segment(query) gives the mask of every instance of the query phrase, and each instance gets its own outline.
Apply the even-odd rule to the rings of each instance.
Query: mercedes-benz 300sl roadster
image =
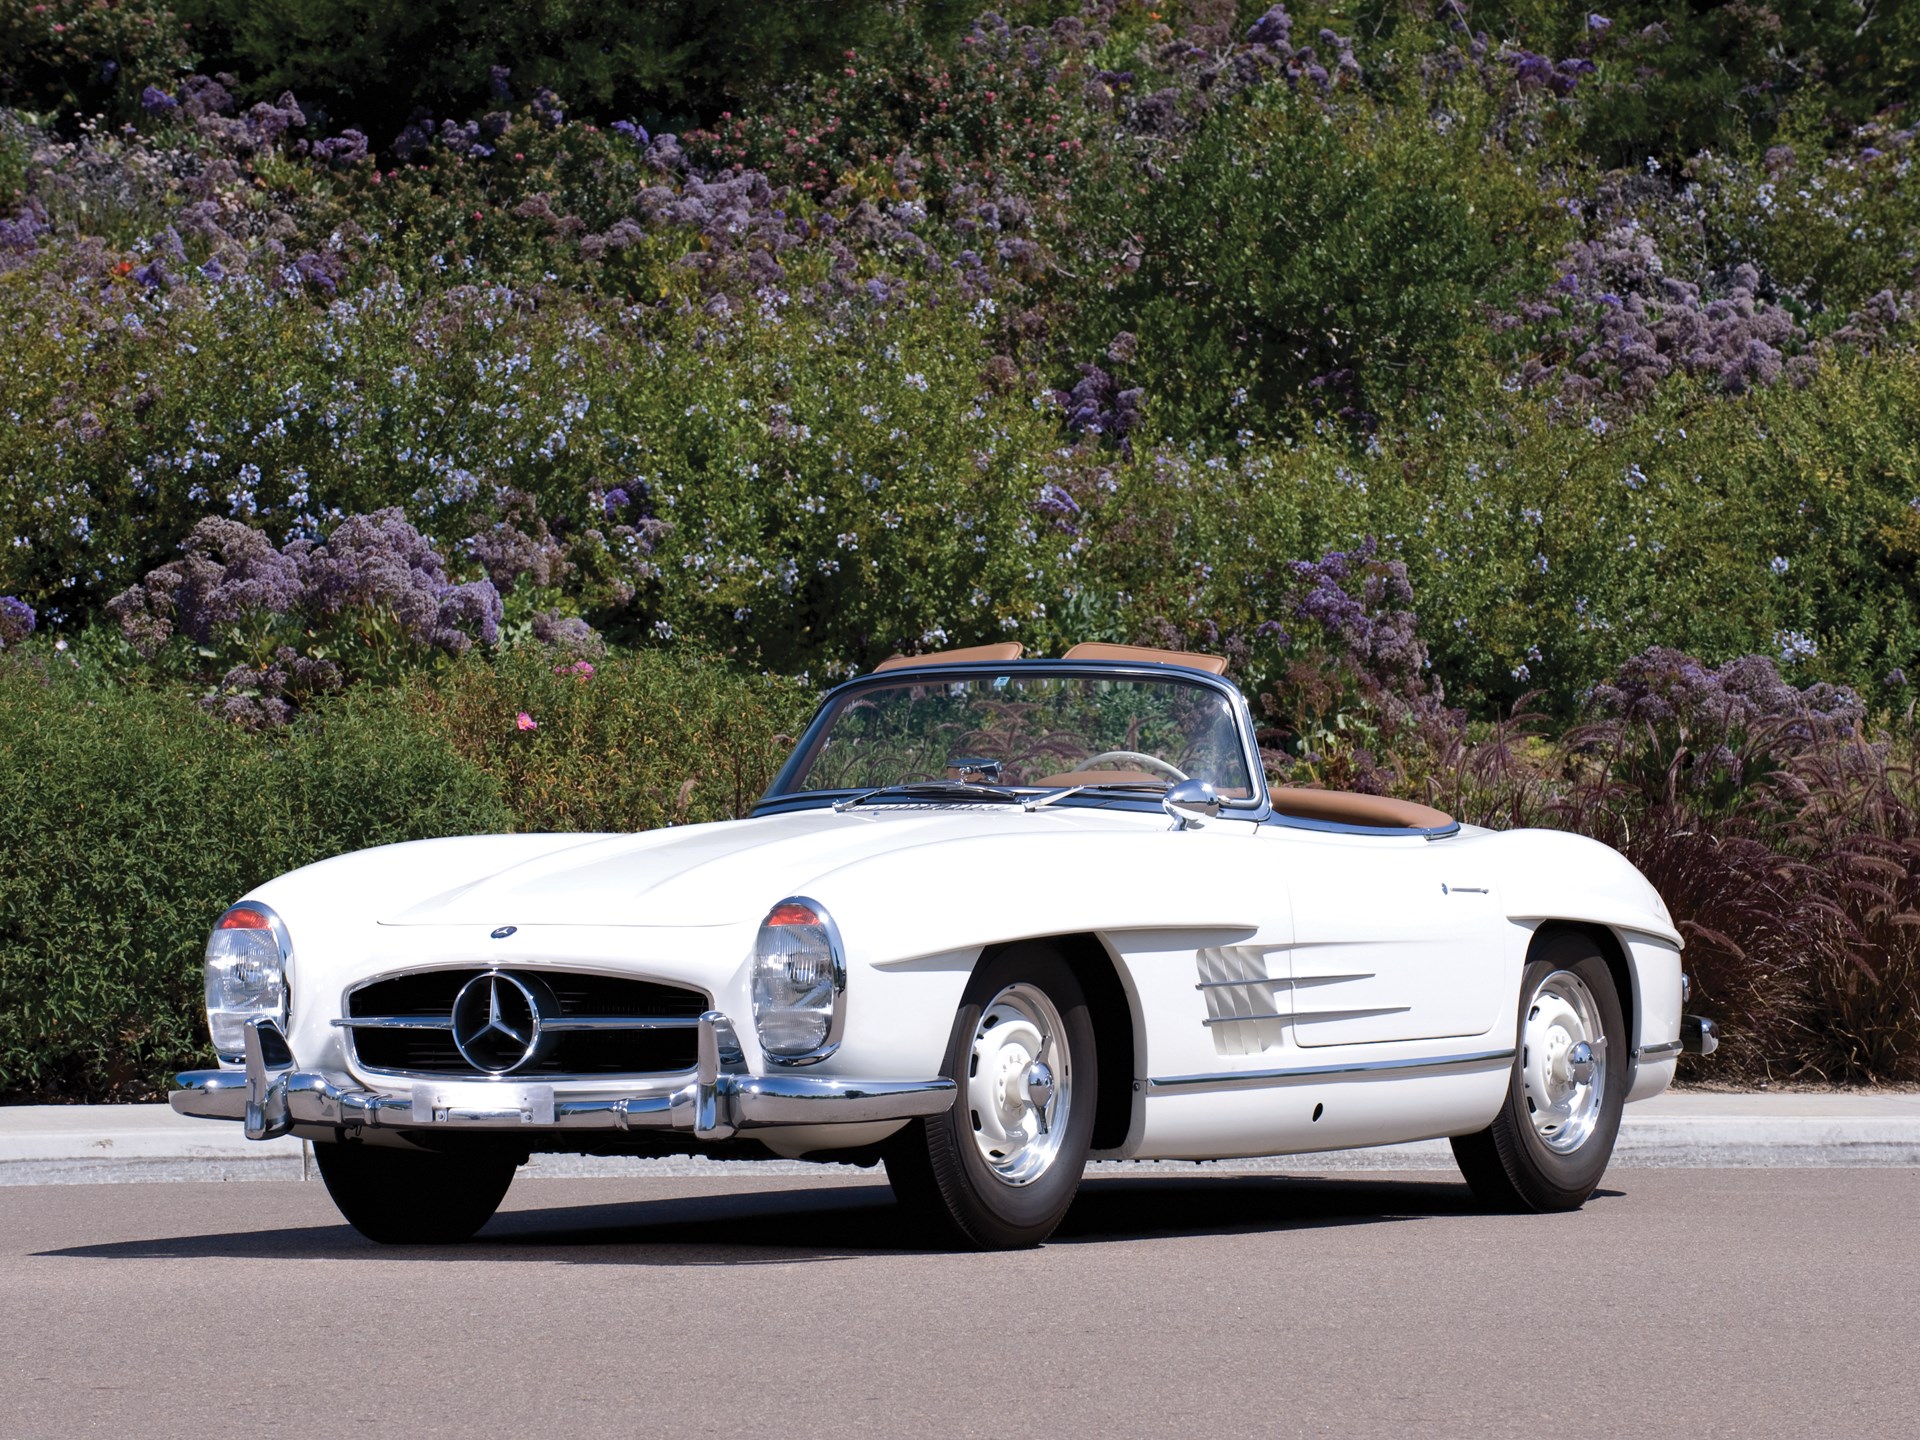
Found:
[[[1581,1206],[1607,1166],[1624,1105],[1663,1091],[1683,1050],[1712,1051],[1712,1023],[1684,1016],[1680,937],[1658,893],[1613,849],[1566,832],[1479,830],[1415,802],[1266,784],[1247,704],[1216,658],[1087,644],[1056,660],[1022,659],[1011,644],[893,661],[832,691],[750,818],[634,834],[507,834],[423,841],[342,855],[269,881],[220,916],[206,949],[205,994],[218,1068],[182,1073],[171,1102],[182,1113],[242,1122],[249,1137],[303,1136],[345,1219],[377,1242],[422,1243],[467,1239],[496,1211],[519,1165],[535,1152],[881,1161],[898,1198],[953,1244],[1004,1248],[1039,1243],[1066,1213],[1089,1159],[1260,1157],[1447,1137],[1475,1194],[1495,1208],[1555,1210]]]

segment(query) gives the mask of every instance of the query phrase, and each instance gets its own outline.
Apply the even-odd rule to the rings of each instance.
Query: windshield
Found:
[[[1133,786],[1157,789],[1185,777],[1209,780],[1224,800],[1247,799],[1254,795],[1234,704],[1217,689],[1174,676],[1147,679],[1086,674],[1002,673],[863,686],[838,698],[773,794],[849,790],[957,781],[1006,787]]]

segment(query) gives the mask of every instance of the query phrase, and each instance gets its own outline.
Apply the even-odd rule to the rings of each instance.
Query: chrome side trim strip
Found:
[[[1326,1010],[1299,1010],[1285,1014],[1275,1013],[1210,1017],[1202,1021],[1205,1027],[1255,1021],[1323,1021],[1405,1013],[1412,1007],[1388,1007]]]
[[[1512,1061],[1518,1051],[1509,1049],[1460,1055],[1373,1061],[1356,1061],[1276,1070],[1231,1072],[1148,1078],[1149,1091],[1260,1087],[1349,1076],[1421,1070],[1480,1068]]]
[[[1635,1052],[1635,1058],[1642,1059],[1680,1053],[1683,1048],[1683,1041],[1677,1040],[1642,1047]]]
[[[1347,974],[1303,976],[1264,976],[1233,980],[1215,980],[1198,982],[1194,988],[1201,990],[1270,984],[1301,986],[1370,979],[1375,978],[1373,972]]]

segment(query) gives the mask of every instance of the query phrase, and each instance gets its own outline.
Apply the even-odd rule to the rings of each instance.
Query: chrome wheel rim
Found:
[[[1536,1135],[1549,1150],[1564,1154],[1578,1150],[1598,1126],[1607,1080],[1607,1040],[1601,1024],[1598,1004],[1589,986],[1572,971],[1555,970],[1542,979],[1529,1000],[1522,1028],[1521,1071],[1530,1118]]]
[[[1061,1016],[1049,998],[1033,986],[1018,984],[1001,989],[982,1010],[970,1044],[966,1092],[973,1140],[983,1163],[998,1180],[1010,1186],[1027,1186],[1048,1172],[1060,1153],[1072,1104],[1072,1067]]]

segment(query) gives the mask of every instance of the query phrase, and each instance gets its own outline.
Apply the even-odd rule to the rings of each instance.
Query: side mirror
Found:
[[[1162,807],[1174,822],[1173,829],[1178,830],[1199,826],[1202,821],[1217,818],[1221,808],[1221,802],[1213,784],[1202,779],[1190,779],[1177,783],[1166,792],[1162,799]]]

